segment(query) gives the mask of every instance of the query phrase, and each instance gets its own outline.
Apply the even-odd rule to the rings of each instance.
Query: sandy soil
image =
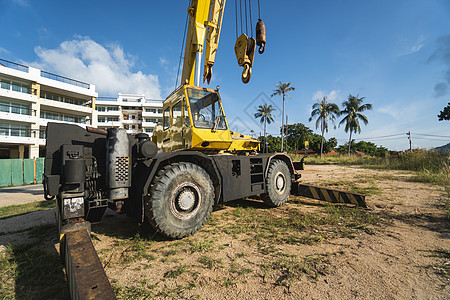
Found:
[[[368,212],[379,217],[380,222],[363,230],[356,230],[353,236],[330,235],[325,239],[311,243],[285,243],[275,239],[256,239],[255,226],[238,233],[223,229],[241,221],[240,208],[251,207],[261,215],[267,213],[280,215],[296,212],[303,214],[321,215],[324,208],[323,203],[294,196],[288,204],[276,209],[269,209],[260,202],[241,200],[213,212],[212,221],[193,236],[179,241],[168,240],[137,226],[133,221],[124,215],[109,214],[102,223],[92,226],[94,245],[119,298],[134,299],[155,298],[250,299],[363,299],[367,298],[394,299],[449,299],[449,275],[441,275],[449,268],[450,234],[449,220],[442,208],[441,201],[444,196],[443,188],[427,184],[407,181],[413,174],[399,171],[380,171],[338,166],[310,166],[303,173],[303,182],[346,190],[355,189],[367,191]],[[37,212],[29,215],[27,224],[31,226],[33,222],[52,222],[53,216],[48,212]],[[24,221],[21,217],[0,220],[1,232],[18,230],[11,224]],[[0,235],[0,245],[21,240],[21,233]],[[274,227],[274,236],[279,231]],[[136,236],[136,232],[141,232],[141,236]]]
[[[237,207],[248,205],[245,201],[212,213],[213,219],[219,221],[206,226],[192,237],[179,241],[161,240],[138,244],[132,242],[135,225],[123,218],[123,226],[133,228],[126,232],[112,234],[105,226],[113,226],[117,219],[111,218],[92,231],[97,232],[95,244],[110,280],[119,291],[119,298],[142,298],[146,297],[224,299],[342,299],[365,298],[398,299],[449,299],[449,277],[437,274],[443,267],[448,269],[448,256],[450,232],[449,220],[439,205],[444,193],[442,188],[426,184],[406,181],[412,174],[404,172],[367,170],[354,167],[324,166],[310,166],[303,174],[303,182],[319,185],[326,185],[345,190],[351,188],[356,182],[359,188],[368,190],[370,195],[366,199],[371,213],[381,216],[382,222],[374,227],[372,231],[358,231],[355,238],[339,237],[326,239],[318,243],[304,244],[270,243],[263,245],[256,241],[249,240],[249,234],[229,234],[220,230],[224,225],[219,222],[235,222],[230,216]],[[273,212],[289,212],[295,208],[301,213],[319,213],[324,208],[315,201],[310,201],[300,197],[292,197],[293,201]],[[316,263],[307,264],[305,270],[299,274],[297,269],[298,263],[316,259]],[[441,250],[446,250],[447,257],[438,257]],[[268,209],[262,204],[255,204],[257,208]],[[137,257],[130,253],[141,253]]]

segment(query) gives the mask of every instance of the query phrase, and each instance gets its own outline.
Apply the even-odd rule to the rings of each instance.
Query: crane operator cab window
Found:
[[[176,126],[181,126],[182,114],[182,102],[180,101],[172,107],[173,125]]]
[[[187,90],[193,123],[196,128],[216,130],[226,130],[227,127],[225,119],[222,108],[220,104],[219,97],[217,93],[202,90],[192,89],[188,88]]]
[[[168,108],[164,109],[163,114],[163,130],[167,130],[170,126],[170,107],[166,107]]]
[[[184,97],[182,103],[183,101],[184,115],[184,124],[188,127],[190,127],[190,124],[189,115],[186,103]]]

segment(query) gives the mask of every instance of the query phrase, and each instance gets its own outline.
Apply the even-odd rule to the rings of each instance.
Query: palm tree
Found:
[[[290,95],[287,93],[290,91],[294,91],[296,87],[292,87],[290,86],[291,82],[286,83],[282,83],[280,80],[279,84],[275,84],[277,88],[278,89],[275,89],[273,94],[271,95],[272,97],[276,95],[282,95],[283,97],[283,102],[282,121],[282,137],[281,148],[281,152],[283,152],[284,136],[284,130],[285,110],[285,98],[286,94],[290,99]]]
[[[263,152],[267,151],[266,150],[266,123],[271,124],[274,120],[274,115],[271,113],[276,109],[271,106],[273,105],[262,104],[264,105],[259,105],[257,112],[254,114],[255,118],[259,118],[261,124],[264,123],[264,143]]]
[[[323,97],[322,101],[318,100],[318,103],[313,104],[313,111],[311,112],[311,116],[309,119],[310,123],[314,117],[317,117],[316,124],[316,129],[320,127],[322,135],[320,153],[321,158],[323,151],[324,133],[325,131],[328,132],[328,120],[332,121],[334,125],[334,122],[336,114],[339,114],[339,108],[336,104],[332,103],[328,103],[327,97]]]
[[[361,105],[365,97],[359,98],[359,95],[355,96],[350,94],[347,100],[342,103],[344,110],[341,110],[338,115],[340,116],[344,115],[345,117],[340,121],[339,125],[346,123],[345,124],[345,132],[350,131],[349,143],[348,148],[348,153],[350,156],[351,144],[351,140],[352,132],[357,133],[361,133],[361,128],[359,122],[361,119],[366,126],[368,124],[368,120],[366,116],[360,113],[366,110],[372,110],[372,104],[367,104]]]

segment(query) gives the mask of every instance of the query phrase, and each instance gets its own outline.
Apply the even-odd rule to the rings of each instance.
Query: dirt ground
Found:
[[[287,235],[291,236],[292,232],[278,231],[277,226],[279,220],[289,220],[285,213],[312,216],[323,214],[324,206],[319,202],[293,196],[288,204],[276,209],[270,209],[260,202],[241,200],[213,213],[211,222],[192,237],[177,242],[154,238],[151,242],[141,237],[132,237],[136,225],[130,224],[131,229],[119,234],[111,232],[106,226],[113,226],[114,218],[96,228],[95,246],[119,298],[150,297],[222,299],[341,299],[364,298],[399,299],[449,299],[449,277],[440,274],[449,268],[448,252],[450,248],[449,221],[440,204],[444,192],[442,188],[427,184],[406,181],[413,175],[405,172],[368,170],[355,167],[325,166],[309,166],[303,174],[303,182],[347,190],[363,191],[367,193],[368,214],[378,216],[378,221],[373,225],[362,225],[362,230],[347,224],[355,232],[351,234],[340,234],[327,224],[303,227],[313,238],[298,242],[291,242],[267,233],[267,229],[278,235]],[[274,221],[261,226],[257,223],[265,217],[275,217]],[[297,230],[290,227],[289,231]]]
[[[210,221],[198,232],[191,237],[180,240],[167,240],[145,226],[139,226],[124,215],[108,214],[102,223],[91,226],[93,242],[108,276],[119,299],[169,298],[232,299],[345,299],[363,298],[398,299],[450,299],[449,285],[450,251],[450,223],[441,203],[446,196],[443,187],[409,181],[413,174],[400,171],[381,171],[339,166],[309,166],[303,173],[303,182],[340,189],[366,193],[367,209],[329,205],[323,202],[292,196],[288,204],[278,208],[269,208],[259,200],[237,200],[213,212]],[[0,244],[4,245],[9,241],[16,243],[26,236],[24,232],[6,234],[0,236]],[[47,240],[57,249],[55,238]]]

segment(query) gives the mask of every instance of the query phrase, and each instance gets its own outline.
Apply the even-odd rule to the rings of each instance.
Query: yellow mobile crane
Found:
[[[159,125],[152,139],[145,133],[130,135],[122,128],[99,129],[59,123],[48,123],[46,131],[46,150],[43,185],[45,198],[49,199],[56,196],[56,215],[61,244],[61,255],[64,259],[72,299],[115,299],[113,291],[89,237],[91,223],[101,222],[107,208],[125,212],[139,223],[147,222],[159,232],[169,237],[180,238],[191,235],[201,228],[209,217],[215,205],[246,197],[258,195],[268,206],[275,207],[282,205],[287,201],[290,193],[327,201],[349,203],[365,206],[363,195],[356,194],[305,185],[298,182],[303,163],[292,163],[291,158],[283,153],[257,153],[259,142],[253,138],[230,131],[222,106],[218,91],[199,87],[201,54],[205,52],[204,79],[209,82],[218,44],[224,9],[225,0],[192,0],[188,10],[189,16],[189,26],[183,70],[183,84],[163,102],[163,123]],[[255,44],[260,46],[259,53],[264,51],[265,39],[261,38],[264,29],[260,20],[256,40],[243,34],[236,41],[235,50],[239,65],[245,67],[241,78],[245,84],[250,78]]]
[[[163,103],[163,121],[158,127],[151,139],[145,132],[128,136],[124,128],[111,128],[107,131],[91,128],[84,129],[73,125],[48,123],[47,130],[46,157],[44,175],[45,197],[56,196],[58,222],[61,235],[84,222],[100,222],[107,207],[120,211],[124,211],[140,223],[147,221],[158,231],[170,237],[180,238],[193,234],[206,222],[215,204],[255,195],[259,195],[269,206],[279,206],[287,201],[293,181],[300,177],[288,155],[281,153],[258,154],[259,140],[230,131],[223,109],[218,90],[199,87],[201,55],[205,53],[204,79],[209,81],[217,49],[224,10],[225,0],[192,0],[188,10],[189,22],[182,78],[184,82]],[[254,39],[243,34],[237,39],[235,50],[239,65],[244,66],[243,81],[248,81],[256,45],[265,48],[261,38]]]
[[[248,136],[230,131],[224,112],[218,89],[214,90],[200,87],[200,77],[202,54],[204,54],[203,82],[210,82],[212,71],[218,46],[226,0],[192,0],[188,10],[189,18],[182,74],[181,79],[182,85],[177,89],[163,102],[163,123],[157,126],[152,139],[157,145],[158,149],[165,151],[172,151],[183,149],[206,151],[210,153],[227,152],[237,153],[258,151],[259,141]],[[236,41],[235,50],[239,65],[244,66],[242,78],[245,83],[250,79],[256,40],[243,34]],[[259,44],[265,43],[265,37],[260,34]]]

